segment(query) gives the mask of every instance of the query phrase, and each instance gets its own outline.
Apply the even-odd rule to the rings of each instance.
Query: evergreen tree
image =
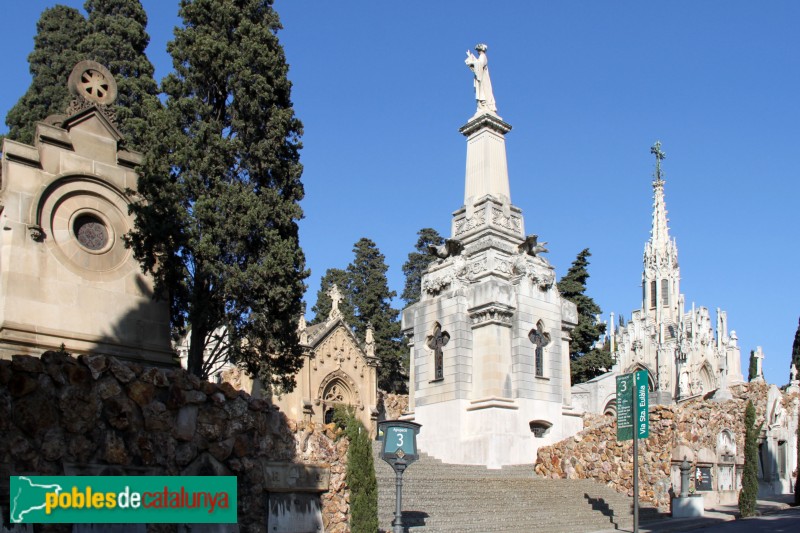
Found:
[[[795,506],[800,506],[800,428],[799,426],[796,432],[797,436],[796,446],[797,454],[797,460],[796,464],[797,472],[795,488],[795,495],[794,502]],[[798,407],[798,420],[800,420],[800,404]]]
[[[748,517],[756,514],[756,503],[758,490],[757,469],[758,454],[757,445],[757,438],[762,426],[755,427],[755,418],[756,414],[752,401],[748,401],[745,413],[745,439],[744,462],[744,470],[742,478],[742,488],[739,494],[739,498],[738,503],[741,517]]]
[[[587,268],[589,264],[588,259],[591,255],[588,248],[580,252],[567,272],[557,284],[561,296],[577,306],[578,316],[578,324],[570,334],[572,340],[570,344],[571,372],[572,384],[584,382],[603,373],[603,369],[609,370],[614,363],[607,349],[598,349],[592,348],[605,332],[606,325],[597,321],[596,317],[601,313],[601,308],[595,303],[593,299],[585,294],[587,281],[589,277]]]
[[[800,371],[800,319],[798,322],[798,327],[796,331],[795,336],[793,343],[792,350],[792,355],[790,365],[794,364],[799,373]]]
[[[325,274],[320,281],[320,289],[318,290],[316,302],[312,309],[315,315],[310,324],[318,324],[326,321],[329,315],[331,308],[331,300],[328,292],[335,283],[343,298],[339,305],[339,309],[342,313],[346,323],[351,325],[355,324],[355,318],[352,301],[352,295],[350,287],[350,280],[346,271],[341,269],[332,268],[327,270]]]
[[[204,375],[203,355],[210,333],[220,326],[226,328],[230,345],[229,358],[252,375],[291,390],[301,362],[297,329],[306,272],[304,256],[299,246],[297,221],[303,216],[299,201],[304,197],[299,159],[301,124],[293,112],[287,63],[277,33],[281,26],[271,0],[181,0],[179,13],[184,23],[168,46],[176,71],[165,79],[162,87],[167,96],[166,107],[153,113],[154,140],[140,169],[139,188],[141,199],[130,206],[137,223],[127,240],[145,271],[154,274],[157,295],[170,301],[172,325],[178,330],[191,326],[188,368],[195,375]]]
[[[378,501],[377,484],[374,466],[371,441],[367,431],[362,424],[355,416],[352,409],[340,406],[335,409],[334,420],[338,427],[343,428],[343,433],[349,440],[346,481],[350,491],[350,525],[352,533],[373,533],[378,531]]]
[[[403,368],[404,352],[398,311],[391,306],[391,299],[396,295],[395,291],[390,291],[386,274],[388,270],[384,257],[374,242],[366,238],[361,238],[354,246],[354,260],[347,268],[350,292],[355,315],[352,324],[359,338],[364,338],[368,322],[372,324],[374,331],[376,356],[380,359],[379,376],[379,388],[389,392],[404,392],[406,388],[406,376]]]
[[[73,8],[59,5],[43,10],[36,27],[37,33],[34,39],[34,50],[28,57],[32,79],[31,84],[24,95],[8,112],[5,122],[9,128],[7,138],[32,145],[37,121],[41,121],[53,114],[64,114],[71,99],[67,85],[69,75],[76,63],[83,59],[77,50],[79,44],[88,32],[88,24],[79,11]]]
[[[755,356],[755,351],[751,350],[750,354],[749,363],[748,378],[748,382],[753,381],[757,376],[757,360]]]
[[[157,85],[153,77],[155,69],[144,53],[149,41],[149,36],[146,32],[147,16],[139,0],[87,0],[84,5],[88,15],[89,32],[77,46],[82,59],[91,59],[107,67],[116,80],[118,92],[115,108],[118,125],[130,147],[141,151],[145,145],[148,131],[147,119],[160,105],[157,95]]]
[[[440,246],[444,243],[444,239],[435,229],[429,228],[423,228],[418,233],[418,238],[414,251],[408,254],[408,258],[402,268],[404,274],[406,279],[404,288],[401,298],[405,301],[407,306],[419,301],[421,294],[421,280],[428,267],[436,258],[428,252],[428,245]]]

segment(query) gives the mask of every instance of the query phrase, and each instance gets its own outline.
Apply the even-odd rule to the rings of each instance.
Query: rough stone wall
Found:
[[[6,499],[9,474],[65,475],[65,470],[88,465],[96,472],[178,475],[236,475],[238,479],[238,518],[241,531],[266,532],[265,478],[259,461],[290,462],[330,466],[330,488],[321,498],[325,530],[338,533],[349,531],[349,490],[345,483],[347,439],[338,439],[334,426],[290,421],[264,399],[256,399],[224,382],[220,386],[201,380],[183,370],[146,367],[99,355],[76,358],[60,352],[45,352],[41,358],[16,355],[10,360],[0,360],[0,474]],[[150,531],[173,531],[175,525],[150,526]],[[69,532],[70,526],[59,526]],[[7,513],[2,522],[8,523]]]
[[[379,402],[382,402],[386,420],[398,420],[402,414],[408,410],[409,395],[389,393],[382,391],[378,391]]]
[[[751,383],[733,388],[734,399],[726,402],[716,403],[700,399],[687,402],[680,405],[650,407],[650,437],[639,442],[640,494],[642,501],[658,506],[661,511],[668,511],[670,504],[672,450],[684,444],[697,454],[701,448],[716,450],[718,436],[723,429],[730,429],[735,437],[738,457],[742,455],[744,448],[744,414],[747,400],[751,398],[756,409],[756,425],[765,419],[767,387],[764,383]],[[585,420],[587,429],[559,443],[539,449],[535,470],[537,474],[547,478],[594,479],[607,485],[622,493],[633,495],[632,441],[618,442],[616,438],[616,421],[614,417],[590,415]]]

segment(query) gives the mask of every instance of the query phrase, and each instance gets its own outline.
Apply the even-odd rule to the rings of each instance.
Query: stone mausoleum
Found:
[[[167,303],[154,301],[152,280],[140,272],[139,265],[121,239],[134,225],[128,210],[131,192],[137,190],[137,176],[133,168],[142,161],[142,155],[124,149],[124,140],[116,125],[112,105],[116,98],[116,83],[106,67],[92,61],[77,64],[68,81],[74,99],[64,115],[54,115],[37,124],[33,146],[5,139],[2,146],[2,173],[0,177],[0,203],[2,230],[0,237],[0,359],[16,354],[36,354],[63,347],[70,353],[100,353],[162,365],[175,364],[169,340],[169,320]]]
[[[728,385],[742,383],[741,358],[735,331],[728,331],[727,313],[717,308],[714,322],[708,308],[692,306],[688,312],[685,308],[685,297],[680,292],[680,273],[676,240],[669,235],[661,162],[665,156],[658,141],[651,149],[656,161],[651,235],[645,246],[643,262],[641,307],[633,312],[630,321],[615,330],[613,313],[610,322],[609,342],[615,364],[611,371],[585,383],[573,386],[572,391],[575,408],[596,413],[615,413],[615,376],[641,370],[647,371],[650,383],[651,403],[667,404],[705,396],[712,392],[717,400],[731,399]]]
[[[480,464],[495,468],[508,464],[533,463],[538,446],[558,441],[582,429],[582,420],[570,407],[569,332],[577,323],[577,308],[558,294],[553,266],[542,256],[547,251],[534,235],[526,235],[522,211],[512,204],[506,158],[505,136],[512,128],[497,113],[488,71],[485,45],[477,45],[478,57],[469,53],[466,62],[474,74],[477,111],[459,131],[468,139],[464,203],[453,215],[451,237],[443,246],[430,250],[437,258],[423,275],[421,300],[403,311],[402,327],[410,346],[410,406],[406,418],[423,425],[417,441],[421,450],[447,463]]]

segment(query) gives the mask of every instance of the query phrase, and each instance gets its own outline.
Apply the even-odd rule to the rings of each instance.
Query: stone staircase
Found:
[[[516,465],[497,470],[490,470],[480,466],[460,465],[447,465],[422,453],[419,460],[409,467],[403,477],[403,524],[409,533],[423,532],[450,533],[526,532],[549,533],[586,532],[619,528],[632,528],[632,499],[592,480],[553,480],[538,478],[533,472],[533,465]],[[381,442],[374,442],[373,446],[378,487],[379,523],[382,531],[391,532],[395,506],[395,474],[389,465],[379,458]],[[640,521],[657,516],[655,509],[642,509]]]

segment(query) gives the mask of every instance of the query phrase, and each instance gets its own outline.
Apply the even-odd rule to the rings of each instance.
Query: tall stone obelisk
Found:
[[[554,269],[542,255],[547,251],[534,234],[526,237],[522,212],[511,201],[504,137],[512,128],[498,116],[487,65],[486,45],[477,45],[478,57],[468,52],[466,62],[473,72],[477,111],[459,131],[467,138],[467,158],[463,206],[453,214],[451,238],[433,253],[438,257],[423,277],[421,300],[403,311],[403,328],[411,348],[411,418],[423,425],[419,438],[420,449],[448,463],[481,464],[491,467],[535,461],[536,449],[577,432],[583,424],[570,410],[569,355],[569,332],[577,322],[576,306],[559,298]]]

